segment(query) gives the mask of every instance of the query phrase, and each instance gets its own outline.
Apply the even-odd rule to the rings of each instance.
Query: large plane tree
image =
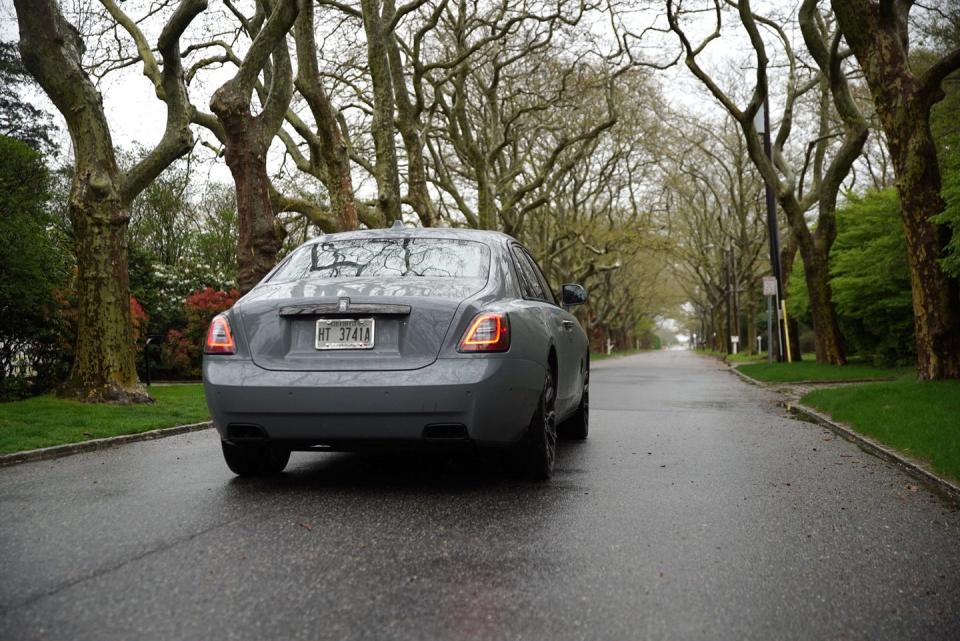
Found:
[[[165,132],[155,147],[130,169],[121,171],[100,94],[82,64],[83,44],[78,31],[63,15],[56,0],[15,0],[23,63],[65,119],[74,149],[74,168],[68,210],[75,235],[77,315],[77,331],[73,364],[63,394],[86,401],[127,403],[151,400],[137,378],[130,319],[127,235],[130,202],[172,162],[189,151],[193,143],[190,127],[189,103],[180,56],[179,39],[195,17],[207,7],[207,0],[181,0],[163,27],[156,46],[162,61],[162,69],[153,56],[143,59],[144,69],[168,107]]]

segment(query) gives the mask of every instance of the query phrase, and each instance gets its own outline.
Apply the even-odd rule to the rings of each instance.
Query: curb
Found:
[[[0,456],[0,468],[11,466],[23,463],[59,458],[75,454],[112,448],[124,444],[163,438],[210,428],[214,425],[211,420],[202,422],[152,430],[134,434],[129,434],[106,438],[97,439],[13,453]]]
[[[744,373],[739,370],[738,366],[725,363],[728,366],[729,370],[737,375],[743,380],[751,384],[771,389],[775,386],[782,385],[832,385],[863,384],[896,381],[896,378],[853,379],[839,380],[809,380],[787,381],[770,381],[766,382],[755,379]]]
[[[935,474],[919,463],[845,425],[834,420],[825,414],[803,404],[786,401],[779,401],[779,405],[792,415],[810,423],[814,423],[826,428],[840,437],[856,445],[866,452],[895,465],[914,478],[928,486],[937,493],[960,506],[960,487],[950,481]],[[730,370],[745,382],[778,393],[772,384],[767,384],[750,377],[731,365]],[[864,383],[877,383],[877,379],[872,379]]]
[[[832,431],[842,438],[857,445],[866,452],[895,465],[912,477],[923,483],[955,504],[960,505],[960,486],[937,475],[927,469],[923,465],[876,441],[859,433],[849,426],[835,421],[827,415],[802,404],[788,401],[778,401],[779,405],[786,409],[788,413],[808,422],[815,423]],[[766,384],[750,377],[731,366],[729,369],[742,380],[755,386],[777,392],[772,384]],[[879,382],[872,379],[865,383]]]
[[[752,385],[763,388],[768,388],[768,386],[762,382],[747,375],[739,371],[737,367],[731,366],[728,363],[728,369],[742,380]]]
[[[960,487],[926,469],[923,465],[876,441],[859,433],[847,426],[814,409],[801,404],[783,401],[779,403],[791,414],[804,420],[827,428],[846,440],[855,444],[868,453],[892,463],[916,479],[924,483],[956,503],[960,504]]]

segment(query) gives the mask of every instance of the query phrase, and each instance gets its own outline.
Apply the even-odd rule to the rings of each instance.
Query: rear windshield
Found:
[[[322,241],[297,249],[285,264],[281,266],[271,279],[275,281],[310,279],[338,279],[363,277],[400,278],[409,277],[487,279],[490,255],[488,246],[478,242],[453,239],[419,238],[381,238],[377,239]]]

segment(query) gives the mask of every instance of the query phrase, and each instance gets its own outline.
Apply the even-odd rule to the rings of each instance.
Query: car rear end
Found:
[[[433,442],[506,445],[522,436],[539,395],[544,369],[538,361],[514,358],[510,351],[509,302],[502,297],[503,266],[492,258],[497,248],[480,242],[449,238],[430,239],[406,234],[380,238],[351,234],[340,240],[337,234],[298,250],[275,272],[212,325],[204,362],[204,383],[211,414],[223,440],[235,444],[270,442],[294,449],[338,449]]]

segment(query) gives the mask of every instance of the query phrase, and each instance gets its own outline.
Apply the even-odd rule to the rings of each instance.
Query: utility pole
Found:
[[[730,325],[730,331],[732,347],[732,351],[735,355],[738,351],[740,336],[739,288],[739,284],[737,272],[737,266],[735,249],[735,245],[731,244],[729,249],[728,258],[728,266],[730,277],[730,308],[731,312]]]
[[[783,290],[782,274],[781,269],[778,225],[777,220],[775,196],[771,187],[765,182],[765,187],[769,249],[772,271],[777,284],[777,290],[775,298],[776,306],[776,315],[779,320],[780,300]],[[755,125],[763,140],[764,154],[773,162],[770,127],[769,100],[765,98],[762,110],[762,117],[760,112],[755,120]],[[778,319],[777,324],[778,361],[784,361],[784,328]],[[767,348],[773,353],[773,344]]]

